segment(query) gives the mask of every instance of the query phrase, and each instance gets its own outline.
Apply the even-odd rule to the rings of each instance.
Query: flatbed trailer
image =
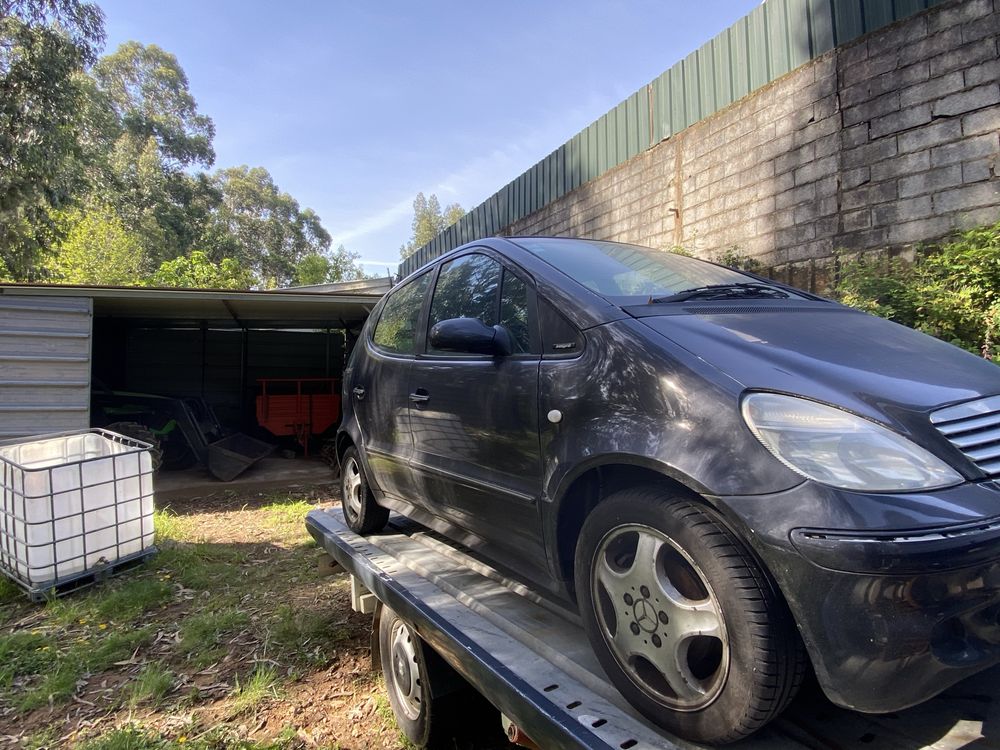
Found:
[[[312,510],[306,517],[307,528],[324,550],[352,576],[356,609],[374,611],[376,628],[382,606],[390,608],[464,679],[500,711],[510,738],[538,748],[595,748],[601,750],[641,750],[701,747],[666,734],[632,709],[605,676],[591,650],[578,616],[551,602],[481,560],[470,551],[405,518],[393,515],[385,532],[363,538],[346,528],[339,509]],[[815,688],[807,688],[783,715],[753,737],[731,746],[740,750],[779,750],[867,748],[955,750],[969,746],[1000,749],[1000,668],[993,668],[955,686],[932,701],[906,711],[883,715],[865,715],[833,707]]]

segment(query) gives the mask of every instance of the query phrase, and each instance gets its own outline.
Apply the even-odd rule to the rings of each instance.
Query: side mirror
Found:
[[[431,347],[438,350],[474,354],[484,354],[496,356],[507,356],[513,353],[513,343],[509,331],[501,325],[488,326],[478,319],[470,318],[454,318],[438,322],[429,331],[429,342]]]

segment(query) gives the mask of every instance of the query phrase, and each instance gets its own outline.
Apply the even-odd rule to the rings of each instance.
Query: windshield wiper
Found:
[[[689,289],[664,297],[650,297],[648,304],[679,302],[695,298],[710,299],[741,299],[758,298],[781,299],[791,297],[788,293],[778,288],[760,283],[730,283],[704,286]]]

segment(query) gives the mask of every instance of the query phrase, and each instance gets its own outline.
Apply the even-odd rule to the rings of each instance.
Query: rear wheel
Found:
[[[163,462],[163,452],[160,437],[148,427],[138,422],[118,422],[105,426],[106,430],[150,444],[151,448],[149,450],[151,458],[152,469],[155,473],[160,469]]]
[[[462,720],[482,715],[479,696],[402,620],[389,607],[383,607],[379,621],[379,644],[380,660],[390,704],[400,729],[409,741],[419,748],[453,748],[457,746],[455,739],[468,731]],[[483,725],[475,721],[478,736],[482,738],[484,734]],[[499,719],[493,719],[493,727],[499,727]]]
[[[602,666],[625,697],[650,719],[682,737],[700,742],[727,743],[751,734],[776,716],[796,693],[805,671],[805,654],[788,611],[750,552],[712,509],[654,486],[622,490],[598,505],[585,522],[577,548],[576,585],[586,630]]]
[[[352,446],[345,453],[341,462],[341,499],[345,521],[350,529],[362,535],[376,532],[384,528],[388,520],[389,510],[378,505],[370,488],[356,448]]]

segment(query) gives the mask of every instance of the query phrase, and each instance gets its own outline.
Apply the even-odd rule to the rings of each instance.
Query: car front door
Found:
[[[352,367],[350,386],[347,394],[358,417],[358,422],[372,479],[380,490],[390,495],[403,498],[412,497],[415,490],[409,464],[414,449],[409,417],[408,382],[418,344],[421,313],[430,289],[433,273],[427,272],[390,293],[370,335],[365,335],[358,346],[365,346],[363,354]]]
[[[418,357],[410,374],[411,424],[414,438],[413,471],[421,493],[432,511],[492,542],[516,551],[533,564],[544,563],[545,555],[541,539],[538,505],[541,488],[538,409],[539,340],[534,311],[534,291],[526,277],[486,253],[472,252],[442,264],[429,309],[426,331],[442,320],[464,317],[477,318],[487,325],[502,324],[511,334],[515,351],[507,356],[464,354],[434,350],[425,336],[424,350]]]

